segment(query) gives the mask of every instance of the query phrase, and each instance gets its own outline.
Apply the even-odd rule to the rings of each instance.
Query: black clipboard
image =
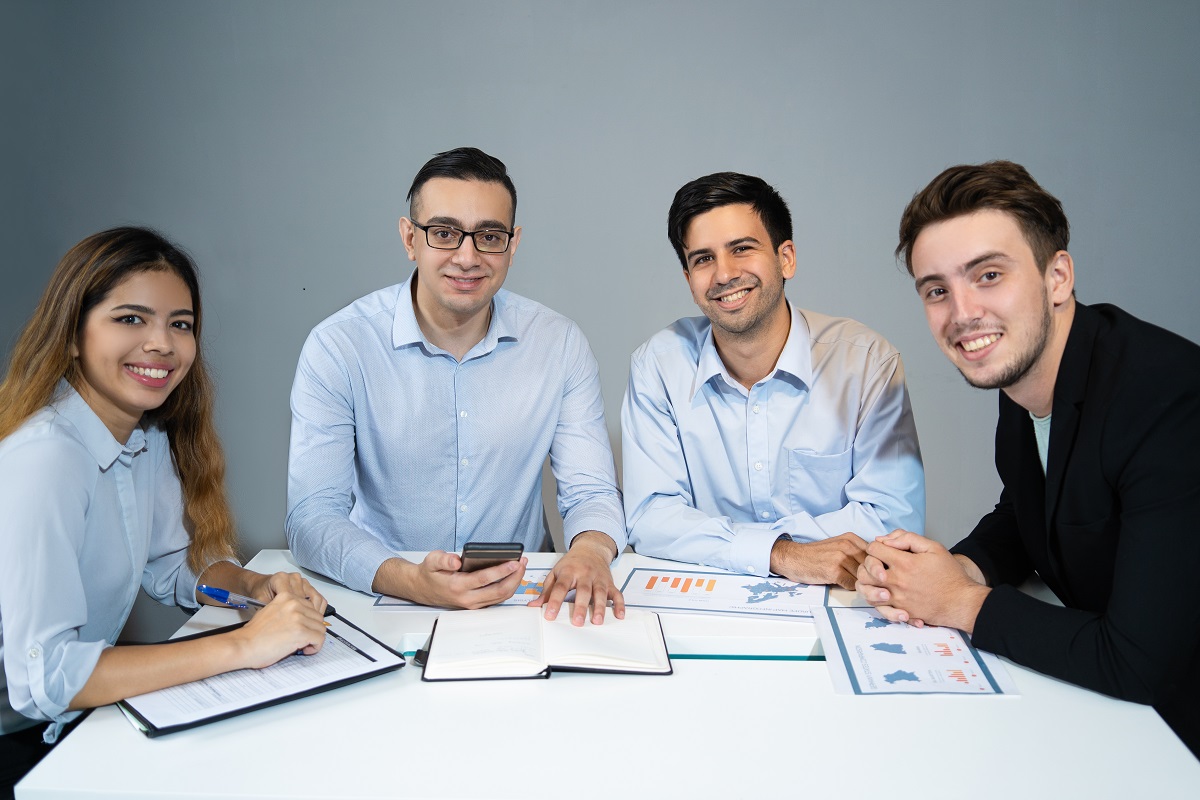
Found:
[[[118,707],[137,721],[142,731],[149,739],[192,728],[294,700],[352,684],[400,669],[407,664],[403,654],[388,646],[339,614],[329,616],[361,634],[387,653],[393,659],[377,668],[284,695],[204,716],[183,723],[168,725],[155,725],[134,703],[137,697],[117,702]],[[245,622],[168,640],[168,643],[193,640],[228,632],[244,626]],[[375,661],[369,654],[361,653],[365,657]],[[344,643],[357,650],[351,643]],[[338,635],[330,631],[331,635]]]

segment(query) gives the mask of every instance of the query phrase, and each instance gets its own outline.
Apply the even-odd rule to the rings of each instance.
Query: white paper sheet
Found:
[[[928,626],[922,628],[887,621],[874,608],[823,608],[815,617],[830,674],[836,691],[843,694],[949,693],[975,695],[1017,694],[1016,687],[1002,663],[994,657],[985,659],[962,632],[951,628]]]
[[[292,655],[263,670],[243,669],[129,698],[124,702],[156,728],[168,728],[189,724],[287,698],[385,669],[403,663],[403,659],[373,639],[334,615],[329,618],[326,640],[320,651],[311,656]]]
[[[627,606],[653,609],[657,611],[713,613],[807,619],[813,619],[813,608],[825,605],[828,594],[828,587],[797,583],[774,577],[765,578],[710,570],[667,570],[638,567],[632,570],[621,589]]]

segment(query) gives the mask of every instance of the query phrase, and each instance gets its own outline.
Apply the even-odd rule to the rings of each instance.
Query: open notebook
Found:
[[[556,670],[669,675],[672,669],[658,614],[628,608],[624,619],[616,619],[608,609],[603,625],[593,625],[590,619],[581,627],[571,625],[571,604],[564,604],[555,621],[545,621],[542,608],[514,607],[496,607],[480,610],[447,612],[439,615],[432,635],[422,680],[434,681],[547,677]]]

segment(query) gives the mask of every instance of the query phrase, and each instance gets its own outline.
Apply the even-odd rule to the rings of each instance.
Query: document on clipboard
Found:
[[[399,669],[405,665],[404,657],[336,614],[327,619],[326,641],[315,655],[291,655],[266,668],[238,670],[128,698],[117,704],[134,725],[150,737],[171,733],[342,686]],[[239,626],[231,626],[197,635],[205,636],[228,631]]]

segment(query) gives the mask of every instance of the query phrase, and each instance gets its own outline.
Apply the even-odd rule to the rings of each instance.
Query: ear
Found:
[[[790,279],[794,277],[796,270],[796,260],[793,240],[787,240],[780,245],[777,251],[777,257],[779,261],[783,278]]]
[[[74,359],[78,359],[80,355],[78,344],[76,340],[73,340],[70,345],[69,350],[69,355]]]
[[[398,227],[407,256],[410,261],[415,261],[414,235],[417,231],[411,219],[402,216],[399,220]]]
[[[522,227],[520,226],[513,227],[513,232],[510,238],[509,247],[507,252],[510,264],[515,254],[521,239]]]
[[[1063,305],[1072,297],[1074,286],[1074,276],[1073,261],[1068,252],[1060,250],[1054,254],[1046,268],[1045,277],[1052,305],[1056,307]]]

